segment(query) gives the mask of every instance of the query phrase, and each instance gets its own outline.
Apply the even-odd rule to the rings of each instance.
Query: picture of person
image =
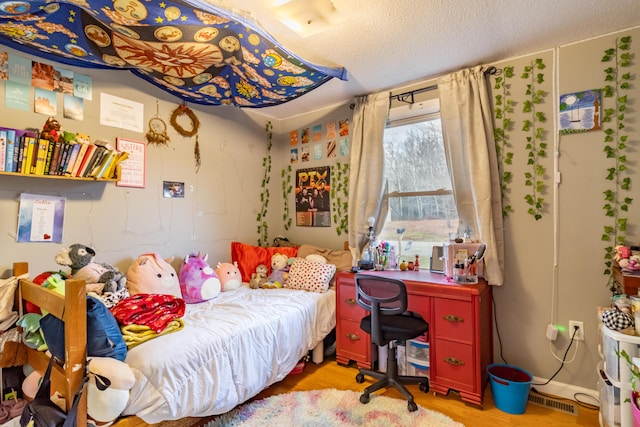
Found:
[[[330,211],[330,194],[327,188],[326,182],[323,180],[319,180],[314,190],[315,206],[318,211]]]
[[[298,194],[296,201],[296,211],[301,212],[307,211],[311,208],[311,204],[309,192],[307,187],[303,187]]]

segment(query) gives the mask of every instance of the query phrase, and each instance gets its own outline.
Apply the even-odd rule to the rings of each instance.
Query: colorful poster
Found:
[[[116,182],[116,186],[145,188],[146,182],[146,143],[130,140],[123,138],[117,138],[116,143],[116,147],[118,151],[129,153],[129,157],[121,163],[121,174],[120,179]]]
[[[84,116],[83,99],[79,98],[67,93],[63,94],[63,114],[64,118],[75,120],[83,120]]]
[[[31,86],[31,60],[29,59],[18,56],[9,53],[8,66],[8,76],[10,81],[24,85]]]
[[[290,131],[290,146],[296,146],[298,143],[298,131],[296,130],[292,130],[294,131]]]
[[[309,143],[310,139],[310,129],[308,128],[303,128],[301,131],[301,143],[304,144]]]
[[[74,74],[73,83],[73,92],[75,96],[88,100],[92,100],[92,77],[79,74]]]
[[[290,162],[291,164],[298,163],[298,148],[294,148],[290,150],[291,155]]]
[[[327,145],[327,157],[330,158],[336,157],[336,145],[337,145],[335,140],[331,140],[326,143]]]
[[[339,141],[339,146],[340,156],[344,157],[350,155],[349,150],[349,139],[345,138]]]
[[[601,102],[601,89],[596,89],[562,95],[560,98],[560,106],[559,118],[560,134],[566,134],[579,133],[596,130],[600,130]]]
[[[54,87],[54,66],[34,61],[32,62],[31,85],[34,87],[52,91]]]
[[[349,126],[348,119],[343,119],[345,120],[340,120],[339,125],[339,135],[342,136],[347,136],[349,133]]]
[[[44,242],[61,243],[62,239],[65,207],[66,199],[62,197],[40,195],[21,193],[20,200],[18,226],[16,242]]]
[[[30,92],[31,88],[30,86],[8,80],[5,85],[5,103],[6,107],[25,111],[29,111],[30,101]]]
[[[318,142],[322,140],[322,125],[314,125],[313,127],[312,138],[313,142]]]
[[[0,79],[3,80],[7,80],[8,78],[8,53],[5,51],[0,51]]]
[[[328,122],[326,127],[327,129],[326,135],[326,139],[332,139],[337,137],[336,126],[336,122]]]
[[[326,227],[331,226],[330,199],[330,166],[324,166],[296,170],[296,187],[295,192],[296,222],[296,226]]]
[[[61,92],[67,94],[74,94],[74,74],[72,71],[54,67],[54,85],[53,90],[57,92]]]
[[[39,88],[34,88],[34,112],[42,114],[49,116],[55,116],[57,113],[57,103],[56,92],[51,91]]]

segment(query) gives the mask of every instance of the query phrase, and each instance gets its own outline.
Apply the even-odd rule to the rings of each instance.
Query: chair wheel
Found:
[[[366,404],[369,403],[370,399],[370,395],[366,393],[365,393],[361,395],[359,400],[362,404]]]
[[[409,412],[413,412],[417,410],[418,409],[417,404],[413,401],[408,401],[408,405],[407,405]],[[362,401],[362,398],[361,399]]]
[[[364,374],[360,373],[359,372],[356,376],[356,382],[360,384],[364,382],[365,378]]]
[[[430,387],[428,382],[423,382],[419,384],[419,388],[421,391],[426,393],[429,392]]]

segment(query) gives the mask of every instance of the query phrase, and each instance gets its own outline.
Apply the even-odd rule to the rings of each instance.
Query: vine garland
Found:
[[[331,194],[333,213],[333,220],[336,225],[336,230],[337,234],[348,233],[348,205],[349,167],[349,163],[342,164],[338,161],[336,165],[331,167]]]
[[[258,246],[268,246],[268,225],[266,219],[268,209],[270,194],[268,186],[270,180],[270,176],[272,161],[271,155],[272,141],[273,136],[272,131],[273,127],[271,122],[267,121],[265,128],[267,135],[267,153],[262,162],[264,169],[264,173],[261,185],[261,191],[260,198],[262,205],[260,211],[257,215],[256,219],[258,223],[257,229],[258,235]]]
[[[628,205],[632,203],[633,197],[623,196],[623,192],[629,192],[631,187],[631,180],[630,176],[624,176],[627,171],[627,158],[624,152],[628,137],[624,132],[625,127],[625,113],[629,100],[624,92],[630,88],[631,73],[623,73],[621,69],[632,65],[630,52],[631,36],[620,37],[615,40],[615,48],[606,49],[601,62],[614,62],[613,66],[604,69],[606,85],[603,89],[603,96],[614,100],[616,108],[604,108],[602,120],[605,139],[605,146],[604,150],[607,159],[614,159],[614,166],[607,169],[606,179],[612,182],[613,189],[604,191],[605,203],[603,207],[606,216],[611,219],[613,225],[606,225],[601,240],[611,243],[605,249],[605,267],[604,274],[609,276],[609,284],[611,291],[615,290],[613,283],[612,270],[615,245],[622,245],[626,242],[624,233],[627,228],[627,218],[622,216],[622,212],[628,212]]]
[[[512,146],[509,141],[509,132],[513,129],[513,125],[510,115],[513,111],[513,107],[515,103],[510,97],[510,89],[511,85],[508,80],[514,76],[514,66],[503,67],[503,76],[497,76],[495,80],[494,89],[501,92],[496,93],[494,100],[495,109],[494,116],[497,122],[494,132],[494,139],[501,179],[501,195],[503,202],[502,216],[505,217],[514,210],[509,202],[507,194],[509,185],[513,182],[513,175],[508,166],[512,165],[513,159],[513,152],[509,150]]]
[[[536,85],[541,85],[544,81],[544,74],[535,70],[542,70],[546,67],[542,59],[538,58],[526,67],[522,75],[522,79],[529,79],[530,83],[527,84],[527,89],[525,94],[530,98],[523,103],[523,113],[531,113],[531,120],[528,119],[524,120],[522,131],[531,133],[527,138],[526,148],[528,151],[528,156],[527,165],[531,166],[531,171],[525,172],[525,186],[532,186],[532,193],[525,195],[525,200],[529,207],[528,212],[537,220],[541,219],[544,208],[544,200],[541,196],[544,192],[545,188],[544,181],[545,169],[541,162],[541,158],[546,157],[546,152],[547,144],[544,140],[544,128],[540,127],[536,127],[536,123],[542,123],[546,122],[546,117],[544,113],[540,111],[536,111],[536,105],[541,104],[544,100],[546,93],[542,90],[536,89]]]
[[[192,110],[184,104],[177,107],[172,113],[170,119],[170,123],[173,127],[181,136],[188,137],[196,136],[196,140],[194,150],[194,155],[196,163],[196,170],[198,170],[201,164],[199,141],[197,134],[200,126],[200,121]],[[185,115],[190,119],[191,125],[190,131],[182,127],[177,121],[177,118]]]
[[[291,178],[292,170],[292,166],[288,164],[287,168],[283,168],[281,171],[281,184],[283,200],[283,213],[284,229],[288,231],[290,228],[292,223],[292,219],[290,215],[289,200],[289,195],[293,194],[292,177]]]

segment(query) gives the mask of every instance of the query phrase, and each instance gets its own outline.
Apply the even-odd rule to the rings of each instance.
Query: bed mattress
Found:
[[[135,415],[150,424],[187,417],[202,417],[224,413],[252,397],[270,385],[283,379],[304,355],[324,338],[335,326],[335,292],[331,290],[324,294],[286,289],[251,289],[244,286],[236,290],[222,293],[215,299],[202,303],[188,305],[184,316],[185,327],[180,331],[160,336],[130,349],[125,361],[132,369],[136,377],[136,384],[131,391],[128,405],[122,415]]]

